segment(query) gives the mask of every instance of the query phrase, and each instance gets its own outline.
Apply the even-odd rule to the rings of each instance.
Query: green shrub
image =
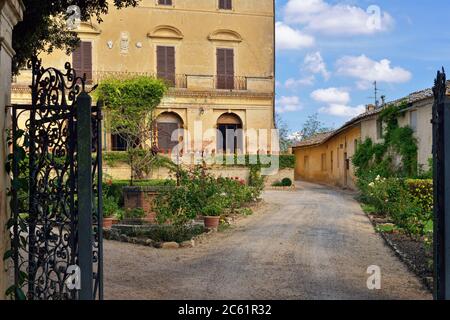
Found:
[[[222,216],[226,211],[233,212],[245,204],[255,200],[259,197],[261,192],[259,188],[251,186],[246,186],[244,182],[222,177],[216,178],[200,166],[189,171],[181,171],[180,176],[180,185],[166,190],[157,197],[155,206],[157,213],[157,219],[159,223],[164,223],[169,221],[176,225],[184,225],[199,215],[212,216]]]
[[[132,209],[129,209],[125,210],[124,218],[129,219],[140,219],[144,218],[146,214],[144,210],[141,208],[136,208]]]
[[[103,216],[106,218],[116,217],[119,218],[123,215],[123,211],[120,207],[118,202],[116,198],[112,197],[107,197],[107,196],[103,198]]]
[[[412,235],[423,236],[427,236],[432,228],[432,183],[428,180],[421,181],[415,180],[410,180],[406,181],[398,178],[382,178],[378,176],[376,179],[368,184],[366,190],[367,190],[366,199],[368,204],[372,205],[374,210],[378,213],[387,215],[400,228]]]
[[[292,185],[293,183],[291,179],[289,178],[283,178],[281,182],[282,186],[287,187],[293,186]]]
[[[414,197],[416,201],[421,207],[423,211],[427,211],[429,212],[433,211],[433,180],[429,179],[425,180],[411,179],[406,181],[407,185],[408,185],[410,194]]]
[[[223,196],[222,196],[218,194],[209,199],[205,206],[203,207],[201,211],[202,215],[210,217],[215,217],[220,216],[222,215],[224,211],[224,207]]]
[[[278,180],[272,183],[273,188],[274,187],[282,187],[283,186],[281,181]]]

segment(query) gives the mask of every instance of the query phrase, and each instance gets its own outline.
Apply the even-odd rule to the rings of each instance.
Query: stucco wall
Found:
[[[123,73],[144,73],[152,76],[156,71],[156,46],[161,45],[175,46],[176,76],[186,77],[187,88],[175,88],[170,90],[159,107],[159,112],[175,112],[182,118],[184,127],[194,137],[194,124],[200,120],[204,131],[216,128],[218,116],[231,111],[240,117],[244,129],[273,129],[274,65],[274,23],[273,0],[257,0],[233,1],[233,10],[218,10],[218,1],[203,0],[189,1],[174,1],[174,6],[161,6],[154,0],[143,0],[137,8],[129,8],[117,10],[111,5],[110,13],[103,17],[103,23],[97,24],[94,20],[92,25],[84,24],[77,30],[81,39],[92,43],[93,57],[93,72],[94,84],[110,74],[115,75]],[[214,77],[216,73],[216,48],[234,48],[235,76],[247,80],[247,90],[215,90],[214,85]],[[28,103],[30,96],[27,87],[30,82],[30,71],[23,71],[13,89],[13,103]],[[62,51],[56,51],[50,55],[42,55],[43,65],[63,68],[65,62],[73,59]],[[105,144],[107,151],[111,146],[109,135],[106,135]],[[123,34],[126,39],[126,50],[123,49]],[[210,144],[216,147],[215,134]],[[266,149],[271,149],[271,142],[269,137]],[[107,46],[110,41],[112,47]]]
[[[355,152],[355,141],[360,141],[361,133],[360,125],[359,124],[347,129],[333,137],[329,140],[321,144],[315,146],[294,148],[294,153],[296,157],[296,167],[295,171],[296,179],[333,185],[355,189],[356,178],[354,174],[354,168],[351,160]],[[346,153],[350,165],[349,170],[345,170],[345,157]],[[322,155],[325,155],[325,167],[322,169]],[[305,157],[309,158],[305,163]]]
[[[417,138],[418,146],[418,164],[423,167],[424,170],[428,169],[428,162],[432,155],[432,123],[431,125],[432,114],[433,98],[428,99],[416,102],[400,116],[398,118],[399,125],[403,127],[411,125],[411,112],[416,111],[417,113],[417,128],[415,132],[415,137]],[[382,142],[382,139],[377,139],[377,117],[374,116],[361,122],[361,135],[363,139],[370,138],[376,142]]]
[[[11,57],[15,54],[11,46],[12,34],[12,30],[18,21],[22,19],[23,3],[18,0],[0,0],[0,299],[4,299],[4,294],[9,281],[8,272],[6,272],[7,267],[4,265],[3,258],[4,253],[9,247],[9,235],[5,225],[10,213],[7,195],[7,189],[9,185],[9,180],[5,171],[5,165],[8,149],[6,139],[7,130],[10,126],[10,109],[5,108],[11,104],[10,91],[11,93]]]

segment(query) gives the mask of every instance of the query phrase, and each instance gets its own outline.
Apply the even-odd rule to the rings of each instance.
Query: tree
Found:
[[[157,156],[158,151],[154,145],[153,114],[156,107],[160,104],[161,100],[167,89],[165,83],[161,80],[143,76],[138,76],[125,79],[108,79],[101,82],[95,93],[99,99],[105,103],[106,110],[108,114],[107,123],[108,128],[112,134],[119,136],[125,141],[127,146],[128,162],[130,166],[131,174],[130,185],[133,185],[133,180],[142,178],[144,172],[148,173],[154,165],[161,165],[161,160]]]
[[[277,113],[275,115],[275,119],[276,127],[278,130],[280,150],[282,152],[287,152],[287,151],[290,146],[292,141],[289,138],[289,129],[286,123],[282,120],[281,116]]]
[[[305,122],[301,131],[302,140],[305,140],[310,138],[320,133],[328,132],[333,130],[332,128],[326,127],[324,123],[319,120],[318,119],[318,114],[316,113],[314,114],[309,116],[306,122]]]
[[[94,18],[100,23],[102,20],[101,15],[108,13],[110,0],[55,0],[51,1],[45,0],[22,0],[26,8],[24,14],[23,21],[17,24],[13,31],[12,44],[16,54],[13,60],[13,73],[17,74],[20,68],[23,67],[32,56],[36,56],[43,52],[51,53],[56,49],[66,50],[68,55],[78,45],[79,39],[76,33],[69,30],[66,24],[66,19],[73,14],[71,12],[67,13],[68,7],[72,5],[76,5],[80,8],[82,21],[88,21]],[[137,6],[140,0],[112,0],[114,6],[119,9],[131,6]]]

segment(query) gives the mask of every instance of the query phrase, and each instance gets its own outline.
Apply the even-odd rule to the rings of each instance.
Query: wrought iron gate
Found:
[[[441,300],[445,299],[450,300],[450,163],[450,100],[447,96],[447,84],[445,72],[443,69],[442,72],[438,72],[433,91],[435,100],[433,107],[433,151],[434,169],[433,167],[434,179],[434,298]]]
[[[102,175],[101,106],[91,107],[91,99],[85,90],[85,79],[77,76],[70,63],[66,63],[64,72],[54,68],[43,68],[39,59],[33,59],[28,66],[32,71],[32,104],[28,106],[13,106],[12,115],[13,154],[12,165],[12,249],[15,271],[15,296],[33,300],[48,299],[103,299],[102,278]]]

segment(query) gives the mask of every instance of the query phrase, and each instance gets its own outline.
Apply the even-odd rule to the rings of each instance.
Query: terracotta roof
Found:
[[[335,131],[329,131],[331,132],[326,132],[317,134],[314,136],[306,140],[300,142],[294,145],[293,148],[302,147],[311,146],[323,143],[325,141],[334,134]]]

